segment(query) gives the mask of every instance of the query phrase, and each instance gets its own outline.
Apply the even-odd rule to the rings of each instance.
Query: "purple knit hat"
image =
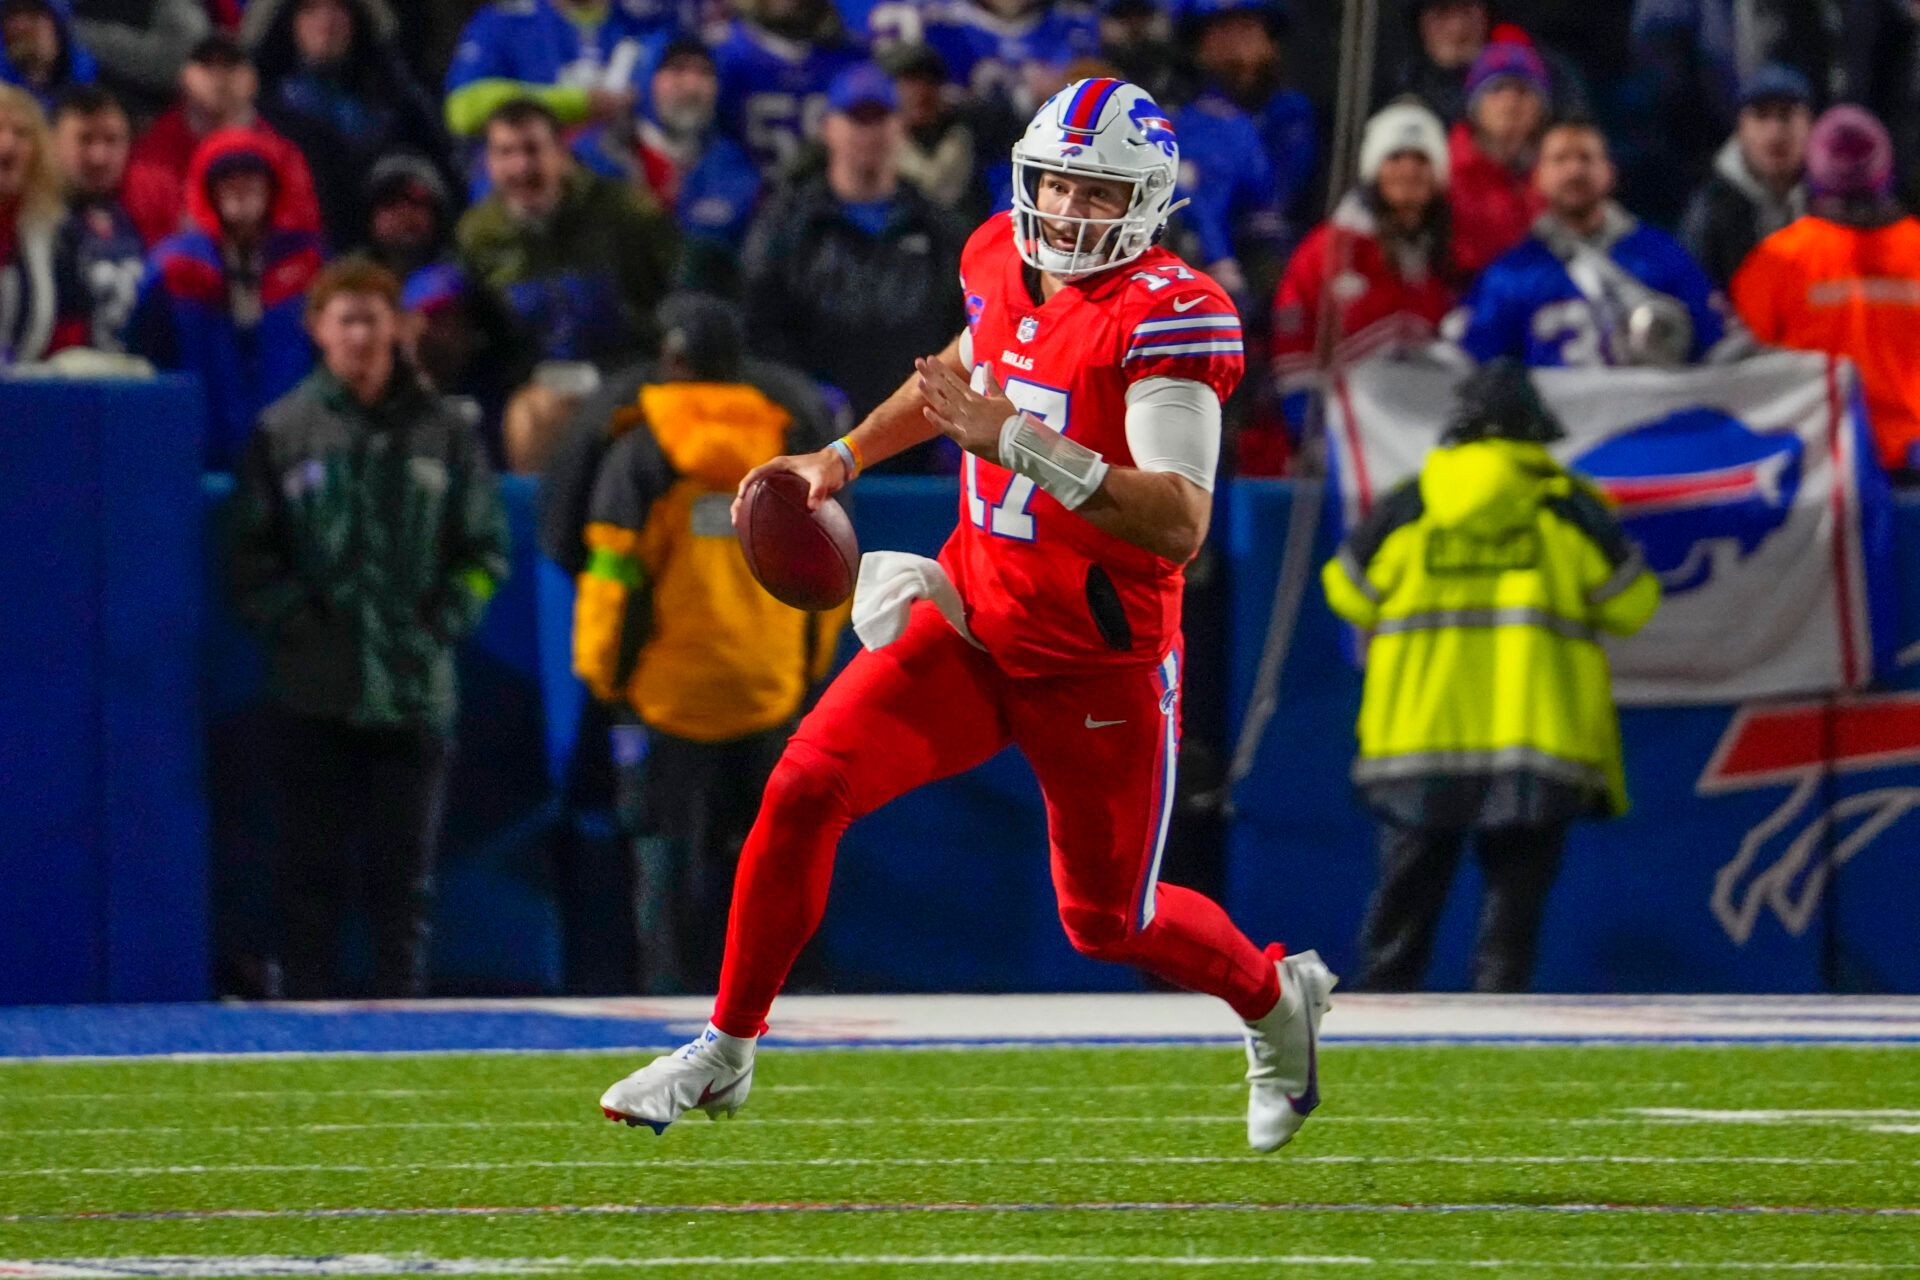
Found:
[[[1874,115],[1857,105],[1843,104],[1828,109],[1815,122],[1809,136],[1806,159],[1809,183],[1816,194],[1846,198],[1884,195],[1891,191],[1893,162],[1892,145],[1886,128]]]
[[[1544,61],[1530,44],[1514,40],[1495,39],[1485,46],[1473,63],[1466,78],[1465,89],[1469,102],[1493,81],[1504,78],[1518,79],[1529,86],[1543,101],[1550,96],[1550,76]]]

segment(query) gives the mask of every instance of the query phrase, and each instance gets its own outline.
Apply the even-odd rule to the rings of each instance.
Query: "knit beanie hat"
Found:
[[[1374,114],[1365,125],[1359,156],[1359,177],[1362,185],[1372,185],[1386,159],[1399,152],[1414,151],[1424,155],[1432,166],[1437,180],[1443,188],[1449,180],[1449,155],[1445,128],[1438,117],[1418,101],[1409,98],[1395,101]]]
[[[1521,80],[1545,101],[1550,95],[1550,76],[1546,65],[1523,30],[1511,24],[1500,24],[1490,35],[1489,42],[1475,59],[1466,77],[1465,90],[1469,102],[1495,80],[1510,78]]]
[[[1891,138],[1883,124],[1868,111],[1856,105],[1842,103],[1824,112],[1812,127],[1807,146],[1807,168],[1809,183],[1816,195],[1854,198],[1884,195],[1891,190],[1893,162]]]

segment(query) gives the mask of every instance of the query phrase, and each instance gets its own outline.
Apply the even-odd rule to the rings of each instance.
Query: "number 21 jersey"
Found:
[[[988,369],[1017,407],[1123,468],[1134,465],[1125,433],[1128,389],[1147,378],[1178,378],[1205,384],[1224,402],[1243,372],[1241,322],[1231,300],[1216,283],[1158,246],[1124,266],[1069,282],[1042,304],[1030,290],[1007,213],[992,217],[973,234],[962,254],[961,268],[974,387],[982,387]],[[959,524],[940,557],[966,604],[969,627],[1002,669],[1017,677],[1158,663],[1179,631],[1183,567],[1102,531],[1018,475],[969,453],[963,462]]]

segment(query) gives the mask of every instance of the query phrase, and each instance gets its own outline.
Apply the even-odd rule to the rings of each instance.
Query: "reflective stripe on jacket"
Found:
[[[1330,606],[1370,634],[1354,778],[1375,805],[1409,817],[1408,808],[1463,809],[1449,785],[1473,792],[1466,821],[1488,825],[1565,819],[1575,812],[1623,812],[1626,802],[1618,728],[1601,632],[1632,633],[1650,617],[1658,602],[1658,585],[1595,491],[1560,468],[1540,445],[1485,440],[1434,450],[1419,476],[1388,495],[1353,532],[1322,574]]]

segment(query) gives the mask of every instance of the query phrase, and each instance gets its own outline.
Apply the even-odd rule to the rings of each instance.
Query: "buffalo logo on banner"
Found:
[[[1803,443],[1795,431],[1755,431],[1735,416],[1716,408],[1695,406],[1631,428],[1576,456],[1572,464],[1591,478],[1613,502],[1627,532],[1636,539],[1668,596],[1691,591],[1711,581],[1717,556],[1730,553],[1743,560],[1785,525],[1801,480]]]

